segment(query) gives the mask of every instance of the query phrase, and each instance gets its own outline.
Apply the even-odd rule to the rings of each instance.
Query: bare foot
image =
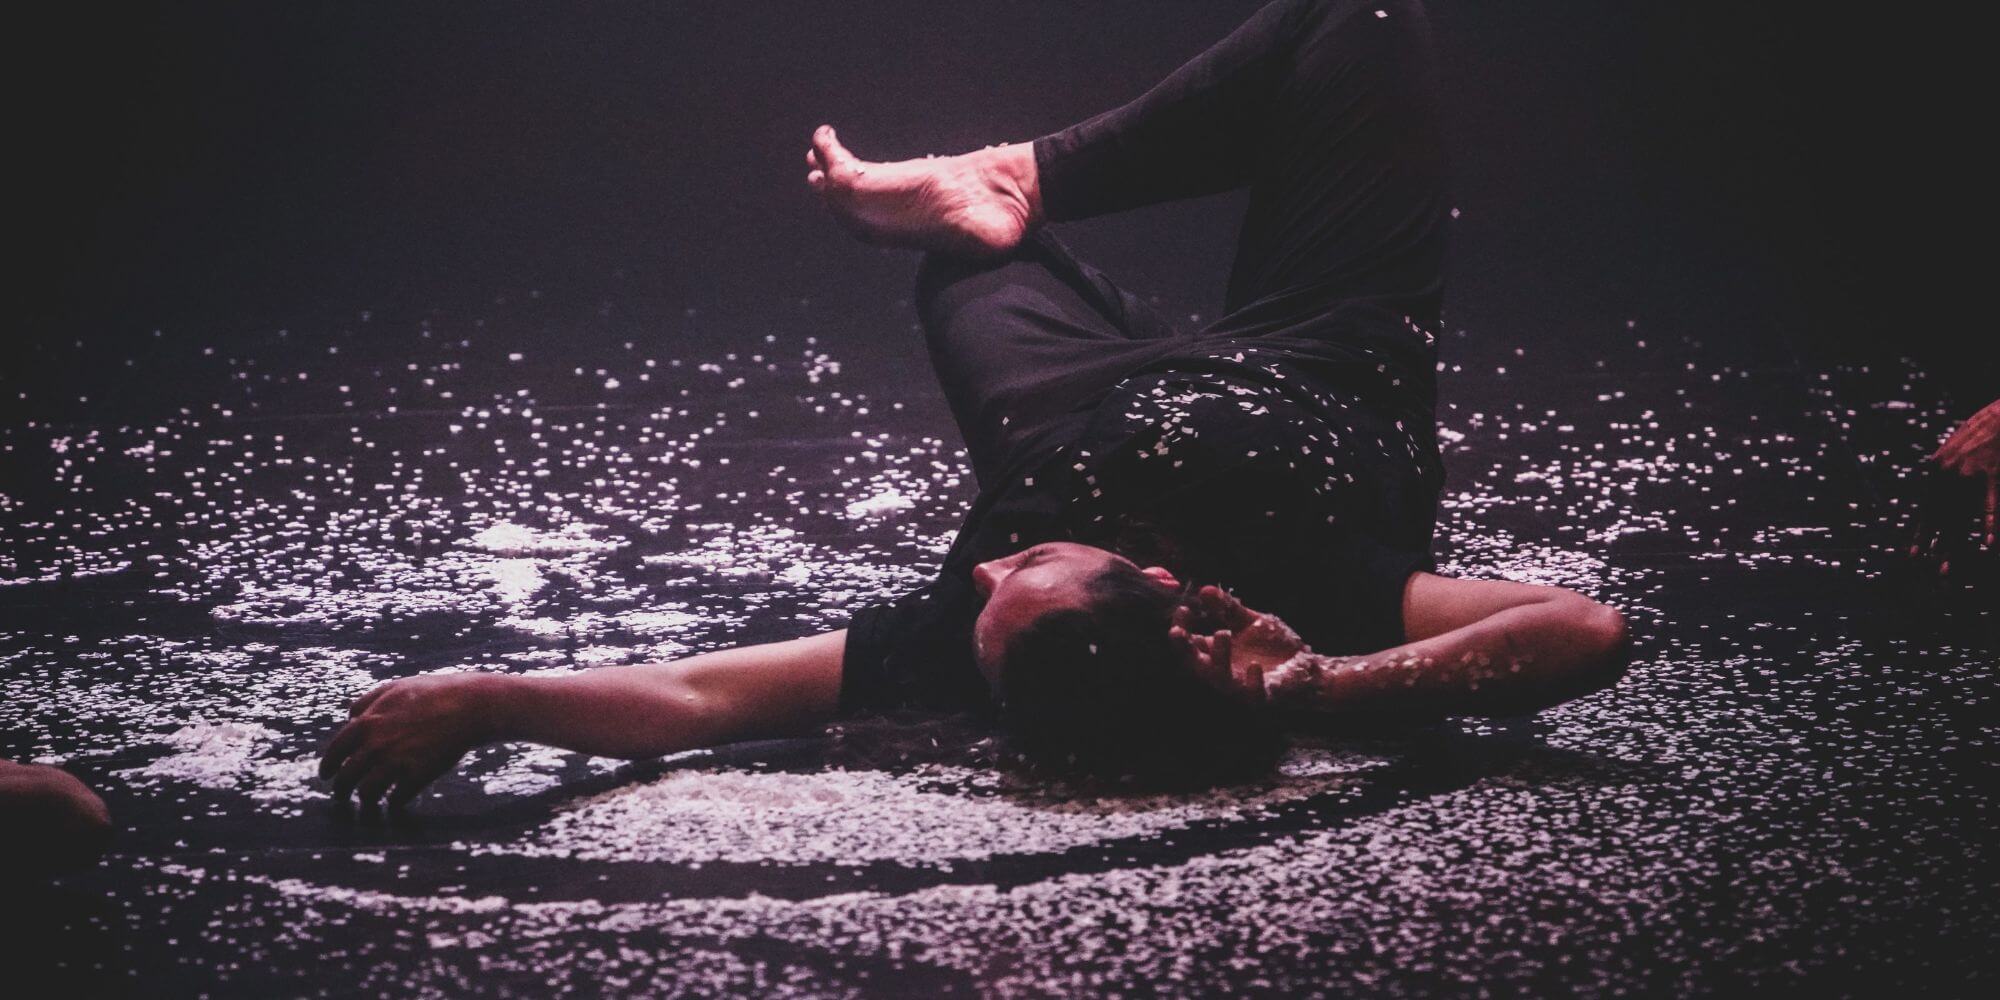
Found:
[[[807,159],[810,170],[807,180],[842,224],[865,241],[972,257],[998,256],[1014,249],[1040,219],[1040,201],[1032,145],[1003,145],[961,155],[881,163],[861,161],[840,143],[832,126],[822,126],[815,131]]]

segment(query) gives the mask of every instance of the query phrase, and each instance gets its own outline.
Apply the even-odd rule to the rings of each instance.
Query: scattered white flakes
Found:
[[[488,568],[495,594],[505,603],[514,604],[524,603],[548,583],[539,562],[533,559],[500,559],[492,562]]]
[[[1652,651],[1616,688],[1539,715],[1532,748],[1503,723],[1459,720],[1462,737],[1511,740],[1495,769],[1463,789],[1403,788],[1406,771],[1288,756],[1268,781],[1177,798],[1100,798],[1068,788],[1022,788],[950,740],[919,761],[874,754],[776,773],[720,764],[570,802],[548,793],[616,766],[595,758],[510,745],[481,751],[417,808],[489,808],[479,797],[541,796],[476,859],[464,843],[405,848],[401,827],[357,828],[368,849],[236,851],[273,814],[309,839],[330,832],[314,754],[353,698],[385,677],[474,669],[558,675],[841,626],[854,609],[927,583],[975,486],[962,448],[942,421],[930,433],[888,421],[907,385],[841,367],[815,345],[742,356],[607,360],[553,374],[443,318],[426,322],[387,366],[298,330],[290,352],[255,358],[162,338],[159,347],[211,358],[218,380],[179,388],[186,405],[125,427],[0,426],[0,452],[16,463],[0,497],[0,586],[82,585],[93,622],[27,612],[0,631],[0,726],[23,757],[71,762],[148,822],[142,850],[117,850],[90,882],[109,887],[110,920],[210,969],[312,963],[347,947],[358,990],[460,996],[467,973],[536,993],[793,996],[876,990],[902,970],[992,995],[1403,993],[1409,984],[1539,982],[1616,993],[1624,955],[1683,969],[1796,932],[1791,909],[1739,901],[1905,897],[1910,866],[1853,866],[1856,824],[1935,789],[1937,715],[1991,689],[1990,649],[1877,641],[1893,624],[1810,602],[1748,615],[1706,572],[1781,592],[1839,594],[1884,572],[1867,550],[1900,529],[1830,476],[1827,446],[1859,418],[1885,431],[1875,445],[1854,436],[1867,476],[1912,483],[1949,416],[1920,370],[1889,372],[1878,402],[1843,402],[1821,372],[1808,418],[1789,408],[1711,409],[1702,393],[1733,389],[1744,372],[1700,367],[1602,392],[1585,381],[1469,407],[1448,388],[1437,440],[1457,447],[1437,532],[1443,571],[1570,586],[1620,605]],[[1158,390],[1160,429],[1115,455],[1150,474],[1203,452],[1188,393]],[[625,872],[592,860],[663,860],[674,889],[622,904]],[[1415,456],[1425,427],[1400,435],[1357,434],[1359,458]],[[1698,888],[1728,882],[1727,939],[1685,930],[1714,923]],[[1550,942],[1562,954],[1611,957],[1558,969],[1498,942]],[[847,516],[890,490],[911,501],[896,517]],[[645,406],[615,406],[600,386],[645,381]],[[1458,361],[1478,369],[1523,351],[1489,341]],[[1262,394],[1237,386],[1220,397],[1239,413],[1269,412]],[[1920,835],[1947,861],[1966,845],[1934,825]],[[713,886],[699,865],[754,858]],[[293,405],[352,419],[276,421]],[[69,600],[53,587],[24,595],[27,610]],[[1254,446],[1283,469],[1296,441]],[[767,445],[802,432],[811,454]],[[451,859],[422,878],[418,854]],[[1393,794],[1345,812],[1362,790]],[[1940,918],[1976,925],[1963,903]],[[1413,315],[1402,332],[1433,339]]]
[[[233,786],[240,778],[248,760],[262,754],[277,737],[277,733],[267,726],[250,722],[196,723],[183,727],[161,740],[173,751],[137,770],[140,774],[150,777],[167,777],[215,787]]]
[[[620,547],[623,541],[600,539],[593,537],[597,529],[588,525],[573,523],[556,530],[538,530],[503,521],[492,525],[472,537],[466,544],[474,549],[505,556],[556,556],[607,551]]]
[[[489,757],[499,763],[487,770],[479,761],[465,768],[485,794],[500,796],[523,796],[542,793],[580,775],[608,773],[619,765],[617,761],[580,754],[549,747],[524,744],[496,749]]]
[[[217,723],[194,722],[159,740],[171,751],[138,768],[125,772],[136,786],[161,780],[185,783],[212,790],[240,791],[257,802],[298,803],[324,794],[312,783],[317,773],[317,757],[309,753],[281,759],[266,756],[281,739],[276,731],[259,723],[238,721]]]
[[[1006,854],[1054,852],[1109,840],[1153,834],[1195,823],[1247,816],[1283,802],[1330,791],[1387,762],[1379,757],[1304,751],[1270,783],[1191,794],[1079,799],[1036,788],[1007,788],[993,770],[926,764],[901,775],[877,771],[830,770],[807,774],[708,769],[680,772],[576,802],[518,844],[480,849],[484,852],[642,862],[762,861],[860,863],[885,860],[913,866],[936,866]]]
[[[891,513],[907,510],[915,505],[915,498],[890,487],[874,495],[848,504],[845,509],[847,517],[858,520],[879,517]]]

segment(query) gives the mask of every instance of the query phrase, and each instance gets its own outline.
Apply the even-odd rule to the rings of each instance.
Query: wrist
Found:
[[[1274,708],[1307,707],[1317,702],[1323,694],[1326,678],[1338,661],[1302,648],[1288,659],[1263,671],[1266,703]]]
[[[1328,656],[1302,648],[1288,660],[1264,671],[1264,697],[1272,708],[1299,708],[1325,712],[1340,702],[1340,687],[1344,682],[1339,674],[1366,667],[1366,659],[1361,656]]]
[[[520,704],[530,679],[502,673],[477,673],[464,675],[459,714],[464,733],[474,746],[520,738]]]

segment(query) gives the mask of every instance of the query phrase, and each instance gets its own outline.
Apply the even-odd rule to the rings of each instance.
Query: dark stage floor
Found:
[[[1653,330],[1642,320],[1564,332],[1576,350],[1515,349],[1534,339],[1458,330],[1446,339],[1441,415],[1450,469],[1439,551],[1446,571],[1571,585],[1629,611],[1638,662],[1623,685],[1531,720],[1360,738],[1303,737],[1270,779],[1201,795],[1132,798],[1033,785],[987,767],[984,735],[950,719],[849,725],[822,737],[631,765],[523,747],[489,749],[389,826],[336,811],[311,775],[316,750],[354,697],[382,678],[435,670],[569,671],[841,627],[848,609],[922,581],[971,491],[942,403],[926,382],[893,254],[880,265],[880,317],[820,316],[804,301],[760,323],[519,291],[473,311],[315,318],[218,349],[195,330],[167,329],[135,349],[55,342],[29,371],[0,375],[10,416],[0,436],[0,755],[61,762],[104,791],[122,831],[101,866],[13,900],[36,924],[14,940],[89,989],[150,995],[853,994],[1619,992],[1879,993],[1899,984],[1968,992],[1991,975],[2000,905],[1992,894],[1995,613],[1972,592],[1926,584],[1883,551],[1903,530],[1912,469],[1947,426],[1945,405],[1922,370],[1805,367],[1756,331]]]
[[[1933,18],[1790,14],[1773,5],[1434,4],[1457,205],[1440,383],[1448,475],[1438,554],[1446,571],[1565,584],[1627,610],[1636,664],[1622,685],[1533,719],[1364,736],[1304,735],[1268,780],[1165,799],[1047,786],[990,765],[988,735],[949,718],[850,723],[819,737],[630,765],[512,745],[484,750],[392,824],[337,811],[313,776],[316,753],[354,697],[382,679],[436,670],[567,671],[802,635],[927,579],[972,488],[913,326],[910,257],[847,242],[803,187],[806,136],[830,120],[862,156],[894,158],[1029,138],[1125,101],[1248,16],[1260,2],[729,4],[617,5],[146,4],[35,36],[26,134],[28,301],[0,350],[0,757],[62,763],[103,792],[121,829],[102,864],[49,885],[0,886],[0,996],[1093,995],[1985,995],[1996,975],[1997,590],[1940,585],[1899,561],[1923,455],[1980,400],[1950,397],[1972,366],[1853,358],[1949,358],[1980,312],[1953,300],[1940,237],[1887,236],[1928,218],[1974,233],[1978,184],[1950,185],[1942,136],[1910,114],[1963,92],[1882,67],[1889,35],[1918,35],[1923,63],[1947,66]],[[1223,197],[1091,223],[1064,234],[1083,256],[1196,326],[1220,296],[1239,204]]]

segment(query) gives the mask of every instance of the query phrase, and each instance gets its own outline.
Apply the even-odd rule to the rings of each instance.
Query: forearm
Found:
[[[647,758],[777,733],[756,725],[685,682],[686,662],[607,667],[567,676],[489,676],[485,712],[492,725],[484,742],[523,740],[599,756],[633,759]]]
[[[792,642],[703,654],[675,662],[609,666],[564,676],[482,675],[480,702],[489,725],[484,741],[527,740],[600,756],[642,758],[750,739],[802,732],[830,717],[837,697],[837,659],[844,632]],[[787,657],[825,656],[829,646],[835,658],[832,689],[785,667]]]
[[[1623,624],[1616,611],[1602,605],[1576,599],[1540,601],[1502,610],[1451,631],[1364,656],[1337,657],[1305,652],[1285,665],[1266,671],[1266,689],[1273,707],[1323,714],[1381,714],[1398,716],[1509,715],[1535,710],[1609,685],[1621,677],[1625,661]]]
[[[624,667],[602,668],[570,676],[481,675],[474,683],[479,691],[476,712],[485,728],[479,735],[481,743],[527,741],[600,756],[634,759],[662,755],[704,745],[702,701],[674,678],[676,663],[659,663]]]
[[[833,714],[838,702],[846,630],[799,639],[700,655],[678,662],[607,667],[566,676],[526,677],[497,674],[429,674],[386,682],[359,698],[323,753],[319,776],[332,782],[335,796],[400,805],[454,765],[471,748],[494,741],[527,740],[601,756],[639,758],[802,729]]]

